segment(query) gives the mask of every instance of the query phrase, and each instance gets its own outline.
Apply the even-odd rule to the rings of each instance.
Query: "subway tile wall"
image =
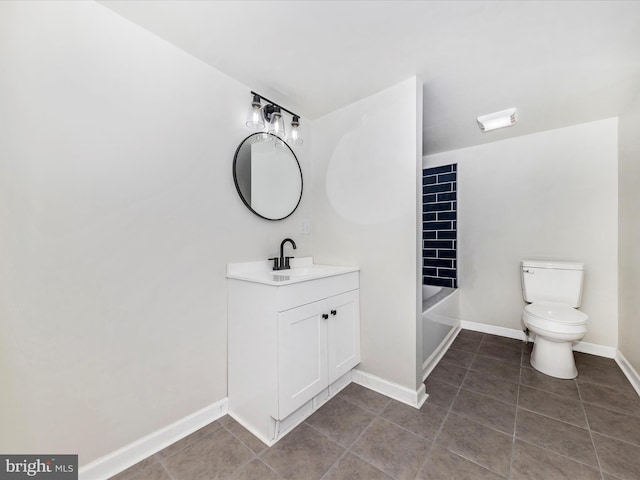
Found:
[[[456,257],[457,207],[456,193],[457,189],[456,177],[457,173],[457,164],[423,169],[423,284],[450,287],[457,287],[457,261]]]

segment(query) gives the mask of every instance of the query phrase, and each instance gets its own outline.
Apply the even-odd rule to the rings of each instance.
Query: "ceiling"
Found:
[[[640,91],[640,1],[241,1],[101,0],[105,6],[228,75],[308,119],[312,120],[416,75],[424,82],[424,155],[619,115]],[[475,117],[511,107],[518,108],[518,123],[513,127],[481,134]]]

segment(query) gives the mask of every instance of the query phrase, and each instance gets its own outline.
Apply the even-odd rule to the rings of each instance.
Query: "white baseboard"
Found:
[[[525,336],[524,332],[520,330],[508,328],[492,325],[462,320],[461,319],[460,324],[461,329],[469,330],[501,336],[520,340],[524,340]]]
[[[612,347],[585,342],[579,341],[581,342],[576,342],[573,346],[573,350],[578,352],[585,353],[608,358],[615,358],[617,350],[616,347]]]
[[[403,403],[416,408],[420,408],[426,400],[427,396],[424,384],[420,384],[419,388],[415,391],[406,387],[357,369],[352,370],[352,381],[355,383],[375,391]]]
[[[524,340],[525,336],[524,332],[520,330],[473,322],[465,321],[461,321],[461,328],[476,331],[520,340]],[[616,347],[607,346],[580,341],[573,344],[573,350],[578,352],[585,353],[608,358],[616,358]],[[535,334],[531,334],[530,338],[534,340]]]
[[[452,328],[435,350],[425,361],[422,366],[422,380],[424,381],[437,365],[445,354],[457,336],[461,329],[459,325]]]
[[[228,407],[228,400],[225,398],[133,442],[111,453],[97,459],[79,468],[79,480],[102,480],[107,479],[121,472],[170,445],[225,415]]]
[[[638,394],[640,396],[640,375],[633,367],[624,356],[620,350],[617,349],[615,359],[618,364],[623,372],[630,382]]]

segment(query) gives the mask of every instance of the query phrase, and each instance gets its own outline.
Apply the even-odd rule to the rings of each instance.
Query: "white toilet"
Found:
[[[572,348],[572,342],[580,340],[586,333],[587,315],[577,310],[581,303],[584,273],[584,264],[564,262],[523,260],[521,264],[521,274],[523,298],[528,303],[523,312],[522,320],[529,331],[535,333],[535,341],[530,361],[533,368],[549,376],[565,379],[575,378],[577,374]]]

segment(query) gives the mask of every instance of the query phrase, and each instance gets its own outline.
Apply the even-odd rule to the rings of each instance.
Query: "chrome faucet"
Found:
[[[281,242],[280,249],[280,257],[269,258],[269,260],[273,260],[274,264],[273,265],[273,270],[283,270],[290,269],[290,259],[295,257],[284,256],[284,247],[287,242],[290,243],[294,250],[298,248],[295,243],[291,238],[286,238]]]

